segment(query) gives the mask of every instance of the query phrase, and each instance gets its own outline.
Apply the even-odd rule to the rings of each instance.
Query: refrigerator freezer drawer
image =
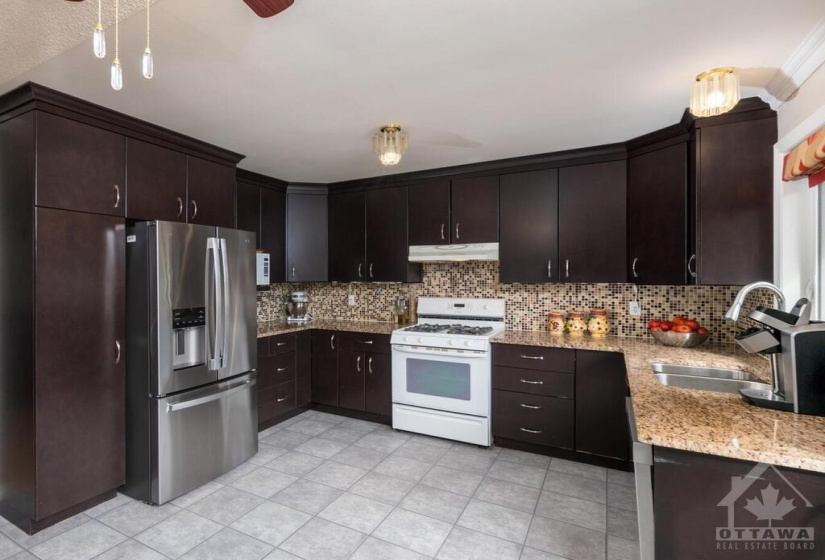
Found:
[[[228,471],[258,453],[256,376],[252,373],[204,388],[161,399],[152,399],[152,415],[157,421],[157,469],[152,491],[154,503],[163,504],[208,482]]]

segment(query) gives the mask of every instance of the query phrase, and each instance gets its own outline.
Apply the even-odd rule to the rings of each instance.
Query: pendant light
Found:
[[[739,80],[732,67],[721,67],[704,72],[698,75],[692,89],[689,111],[696,117],[705,117],[716,116],[730,111],[738,102],[740,98]]]
[[[121,64],[119,58],[119,0],[115,0],[115,56],[111,66],[111,87],[117,91],[121,90],[123,85],[123,76]]]
[[[146,0],[146,45],[142,60],[142,73],[145,79],[150,79],[153,77],[153,56],[150,47],[150,0]]]
[[[373,150],[383,165],[388,166],[393,166],[399,163],[408,146],[408,135],[402,132],[400,126],[391,124],[381,127],[380,131],[373,136]]]
[[[106,50],[105,33],[102,24],[102,0],[98,0],[98,16],[93,35],[93,52],[97,58],[105,58]]]

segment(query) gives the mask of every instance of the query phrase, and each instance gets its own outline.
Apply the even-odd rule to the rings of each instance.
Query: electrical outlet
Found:
[[[636,301],[629,301],[629,314],[632,316],[641,316],[642,312],[640,302]]]
[[[349,294],[348,297],[348,305],[351,306],[355,306],[356,304],[356,298],[355,294]]]

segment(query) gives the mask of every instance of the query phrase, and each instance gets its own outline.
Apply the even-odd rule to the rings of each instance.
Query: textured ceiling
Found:
[[[32,46],[15,52],[53,52],[81,39],[80,44],[9,80],[0,79],[0,93],[29,79],[247,155],[242,167],[291,181],[328,182],[561,150],[625,140],[679,121],[695,74],[710,67],[733,65],[741,74],[744,95],[754,95],[762,89],[825,15],[823,0],[563,0],[297,0],[291,8],[270,19],[258,19],[241,0],[165,0],[153,8],[154,80],[140,78],[144,21],[136,15],[122,25],[121,49],[126,85],[117,93],[108,86],[108,62],[92,57],[89,35],[95,2],[90,0],[78,5],[60,0],[37,0],[36,5],[79,15],[62,22],[57,14],[46,28],[14,4],[33,4],[16,0],[0,0],[3,16],[2,76],[14,74],[8,67],[22,67],[7,47],[6,27],[33,40]],[[370,137],[383,123],[399,122],[410,134],[410,149],[398,167],[383,168],[372,153]],[[54,47],[52,38],[66,27],[77,27],[77,32]],[[9,8],[14,24],[6,23]]]
[[[64,0],[0,0],[0,51],[2,58],[0,65],[0,83],[4,83],[77,45],[90,37],[97,19],[97,1],[72,2]],[[121,21],[146,8],[146,0],[120,0]],[[114,0],[103,0],[103,23],[106,30],[114,21]],[[113,36],[106,37],[113,42]]]

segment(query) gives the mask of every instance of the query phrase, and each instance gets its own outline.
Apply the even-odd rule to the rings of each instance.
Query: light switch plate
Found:
[[[641,316],[642,312],[640,302],[636,301],[629,301],[629,314],[632,316]]]
[[[348,297],[348,305],[351,306],[355,306],[356,304],[356,298],[355,294],[349,294]]]

